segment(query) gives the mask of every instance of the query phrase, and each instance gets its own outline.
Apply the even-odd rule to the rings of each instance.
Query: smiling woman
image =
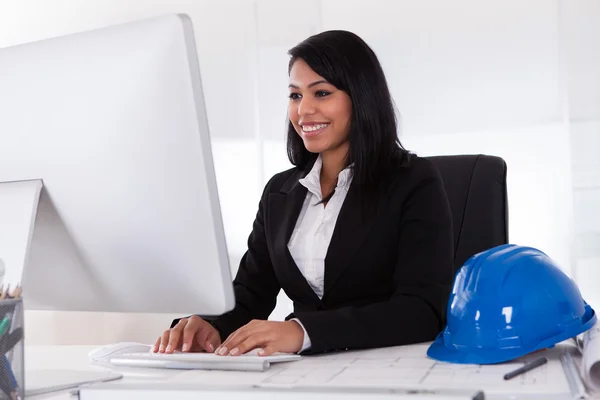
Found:
[[[290,70],[290,95],[289,116],[290,124],[302,139],[304,148],[312,154],[319,154],[325,159],[324,166],[341,166],[348,153],[350,124],[352,112],[352,102],[348,94],[332,85],[312,70],[308,64],[300,58],[292,63]],[[321,193],[329,193],[324,198],[326,203],[333,194],[333,190],[340,170],[321,170]]]
[[[348,137],[352,112],[352,102],[348,94],[329,83],[312,70],[308,64],[301,59],[297,59],[293,64],[290,71],[290,91],[289,119],[291,124],[303,140],[305,148],[312,153],[328,153],[335,150],[345,155],[348,150]],[[327,134],[322,133],[328,128]]]
[[[453,277],[453,241],[450,209],[440,176],[430,162],[405,150],[398,140],[394,107],[383,71],[375,54],[363,40],[349,31],[328,31],[310,37],[290,50],[288,128],[287,138],[288,156],[295,168],[274,175],[264,189],[245,255],[242,259],[234,283],[236,306],[232,311],[216,318],[189,317],[176,320],[156,341],[154,352],[205,351],[234,356],[256,349],[264,355],[280,352],[316,353],[336,350],[392,346],[433,340],[443,327],[445,307]],[[294,303],[294,311],[284,322],[266,321],[282,288]]]

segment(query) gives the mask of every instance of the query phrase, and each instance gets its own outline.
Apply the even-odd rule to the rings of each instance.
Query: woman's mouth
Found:
[[[313,124],[301,125],[302,130],[304,138],[305,137],[312,137],[317,135],[321,133],[328,125],[329,127],[329,123],[321,123],[317,124]]]

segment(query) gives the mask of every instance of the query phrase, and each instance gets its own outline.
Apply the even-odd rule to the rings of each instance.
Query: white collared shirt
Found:
[[[288,245],[291,256],[308,283],[318,297],[322,299],[324,290],[324,279],[325,259],[335,226],[338,217],[352,180],[352,171],[350,166],[340,172],[334,194],[325,207],[323,204],[318,204],[323,198],[321,191],[320,176],[322,161],[320,154],[312,169],[299,183],[308,189],[304,202]],[[308,349],[311,345],[309,336],[299,320],[292,319],[300,324],[304,331],[304,339],[301,351]]]

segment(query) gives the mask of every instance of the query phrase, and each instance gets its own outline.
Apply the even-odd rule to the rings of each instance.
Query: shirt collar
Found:
[[[322,159],[320,154],[316,160],[310,172],[303,178],[299,179],[299,183],[306,187],[310,192],[321,198],[322,196],[320,182],[320,175],[322,167]],[[353,175],[352,170],[352,166],[348,166],[339,173],[338,177],[338,181],[336,186],[336,190],[343,189],[347,191],[351,183]]]

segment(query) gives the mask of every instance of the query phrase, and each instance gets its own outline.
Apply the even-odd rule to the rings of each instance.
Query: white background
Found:
[[[194,23],[212,138],[222,208],[233,273],[243,253],[263,186],[271,175],[289,167],[284,147],[287,83],[287,50],[311,34],[330,29],[352,29],[373,47],[384,67],[402,121],[400,137],[405,147],[421,155],[479,153],[502,156],[507,162],[509,174],[510,242],[540,248],[557,261],[578,283],[587,301],[600,308],[600,293],[593,288],[600,280],[600,22],[600,0],[486,0],[398,0],[153,0],[0,0],[0,47],[4,47],[170,12],[189,13]],[[28,343],[101,343],[126,340],[149,342],[168,327],[171,315],[142,315],[30,312],[26,316]],[[272,319],[282,319],[292,308],[283,294]]]

